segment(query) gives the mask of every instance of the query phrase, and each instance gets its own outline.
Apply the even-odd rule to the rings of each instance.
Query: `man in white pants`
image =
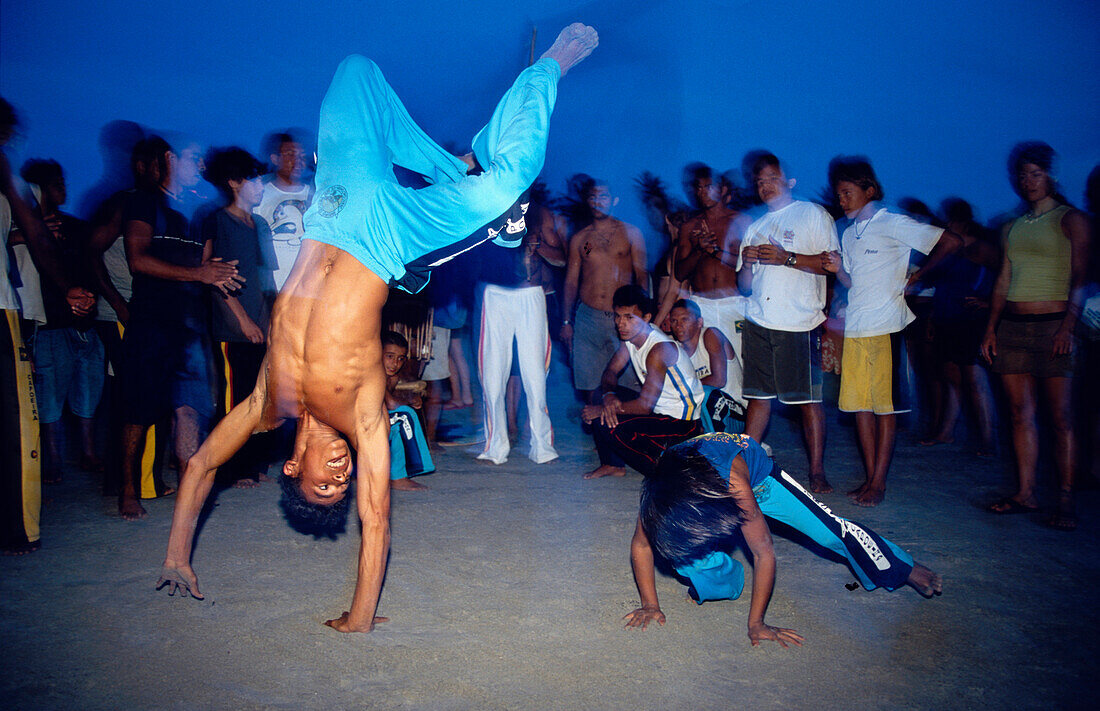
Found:
[[[545,292],[532,278],[540,258],[558,267],[565,264],[565,255],[562,245],[548,233],[544,239],[537,230],[528,230],[520,249],[506,249],[493,244],[482,249],[481,280],[484,284],[481,312],[481,330],[479,342],[479,370],[484,398],[486,446],[477,459],[499,464],[506,462],[510,449],[507,425],[506,396],[507,382],[511,372],[514,340],[521,379],[526,397],[531,437],[529,458],[538,465],[559,457],[553,446],[553,432],[546,401],[546,379],[550,361],[551,346],[549,338]]]

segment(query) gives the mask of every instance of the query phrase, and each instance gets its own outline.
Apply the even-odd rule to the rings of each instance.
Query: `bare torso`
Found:
[[[681,240],[678,247],[677,260],[682,260],[686,257],[694,257],[698,260],[686,278],[694,293],[710,298],[721,298],[738,294],[736,269],[736,258],[744,229],[749,222],[740,212],[723,209],[719,210],[709,210],[686,222],[680,229]],[[717,255],[713,254],[716,247],[721,252]]]
[[[612,311],[612,296],[619,287],[633,283],[636,276],[636,267],[641,236],[637,228],[611,217],[606,217],[579,231],[571,240],[570,259],[580,259],[580,275],[578,295],[581,302],[594,309],[608,312]],[[644,265],[644,252],[641,257]]]
[[[273,309],[266,372],[268,395],[260,428],[268,428],[283,418],[299,416],[303,410],[355,440],[357,411],[364,407],[382,407],[385,389],[385,378],[381,363],[380,329],[381,309],[388,295],[387,285],[344,250],[305,239],[295,265]]]

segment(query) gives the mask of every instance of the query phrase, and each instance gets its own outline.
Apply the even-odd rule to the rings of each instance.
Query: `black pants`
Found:
[[[651,414],[627,415],[619,414],[619,425],[612,429],[595,420],[591,423],[593,436],[601,464],[620,467],[627,464],[647,476],[653,473],[658,459],[665,449],[703,433],[703,428],[699,420],[683,420],[663,415]]]
[[[213,346],[213,356],[216,399],[215,418],[219,421],[234,407],[248,398],[255,387],[266,352],[266,344],[214,341]],[[219,480],[228,483],[265,472],[270,458],[270,446],[273,442],[269,432],[254,436],[228,461],[219,470]]]

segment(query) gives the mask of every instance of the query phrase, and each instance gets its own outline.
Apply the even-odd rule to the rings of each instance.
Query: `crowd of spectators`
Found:
[[[391,297],[383,341],[390,420],[393,489],[425,489],[409,477],[433,471],[432,447],[472,443],[478,460],[501,465],[524,432],[531,461],[539,465],[557,458],[546,391],[553,340],[565,347],[578,403],[570,420],[593,436],[600,463],[586,478],[651,472],[664,448],[705,431],[741,431],[763,443],[774,411],[797,413],[804,437],[808,488],[819,493],[832,492],[824,467],[828,403],[851,415],[867,479],[848,495],[860,506],[883,502],[900,415],[916,409],[921,446],[953,446],[962,419],[974,456],[992,458],[1007,441],[1019,488],[988,507],[993,515],[1039,511],[1039,452],[1052,453],[1058,492],[1047,524],[1067,531],[1077,526],[1072,493],[1080,478],[1095,484],[1100,306],[1096,255],[1089,261],[1090,234],[1095,234],[1097,171],[1090,177],[1085,213],[1058,191],[1054,150],[1040,142],[1018,144],[1008,159],[1009,180],[1022,201],[1016,212],[983,226],[963,198],[945,200],[939,213],[902,199],[893,207],[866,157],[837,156],[823,173],[829,187],[815,200],[798,199],[784,161],[762,150],[747,155],[738,172],[720,173],[698,163],[684,168],[685,203],[647,173],[638,182],[650,234],[613,216],[622,196],[605,182],[579,173],[556,199],[537,183],[525,216],[526,234],[518,249],[486,245],[441,266],[424,292]],[[15,178],[6,157],[0,159],[0,397],[0,520],[4,553],[26,553],[39,547],[40,485],[60,483],[68,449],[79,450],[77,467],[98,474],[126,520],[145,516],[141,500],[173,493],[164,465],[181,469],[216,421],[249,395],[263,365],[272,306],[294,264],[313,194],[311,140],[295,131],[272,133],[262,143],[262,161],[240,147],[205,149],[185,136],[152,134],[134,125],[126,134],[129,179],[97,193],[84,221],[62,210],[68,199],[64,168],[52,159],[28,159]],[[287,449],[285,432],[257,437],[219,471],[224,485],[257,486]],[[439,427],[442,411],[468,409],[476,431],[463,440]],[[19,127],[13,107],[0,100],[0,144]],[[1052,434],[1050,447],[1040,447],[1039,411]]]

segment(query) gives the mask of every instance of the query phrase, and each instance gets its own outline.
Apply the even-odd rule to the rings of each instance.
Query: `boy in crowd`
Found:
[[[429,488],[411,480],[412,476],[429,473],[435,470],[426,439],[421,427],[417,411],[423,407],[422,395],[417,391],[399,388],[400,374],[407,362],[409,348],[407,339],[392,330],[382,333],[382,362],[386,377],[385,403],[389,415],[390,479],[390,489],[417,491]]]
[[[825,420],[822,405],[819,326],[825,321],[826,280],[820,254],[839,249],[834,221],[819,204],[793,199],[791,191],[796,181],[787,178],[776,155],[764,152],[749,155],[749,164],[759,199],[767,205],[767,212],[750,225],[741,246],[738,282],[742,292],[750,296],[745,303],[747,318],[742,336],[744,360],[744,396],[748,401],[745,432],[756,441],[762,441],[770,419],[773,400],[800,407],[809,463],[810,490],[823,494],[831,491],[824,469]]]
[[[312,200],[313,186],[303,179],[307,158],[302,143],[289,132],[279,132],[266,137],[264,143],[264,153],[273,168],[273,172],[263,186],[262,198],[253,211],[265,220],[270,226],[278,263],[274,277],[277,290],[282,288],[300,249],[302,237],[304,233],[303,217]]]
[[[830,164],[829,183],[849,221],[842,233],[840,255],[834,251],[821,255],[821,265],[849,288],[842,359],[839,410],[855,413],[857,433],[864,460],[866,481],[849,494],[859,506],[874,506],[882,502],[896,435],[896,414],[909,412],[907,371],[901,331],[915,319],[904,299],[906,287],[919,281],[921,276],[962,245],[962,239],[952,232],[919,222],[906,215],[888,212],[881,202],[884,193],[869,162],[862,157],[837,158]],[[910,254],[913,249],[930,256],[921,268],[906,278]]]
[[[214,295],[211,319],[211,333],[213,344],[213,371],[216,388],[216,418],[220,419],[251,394],[266,352],[266,340],[272,308],[277,294],[272,274],[277,265],[268,223],[252,210],[260,201],[264,188],[260,178],[263,166],[244,149],[233,147],[211,151],[206,162],[205,178],[220,191],[225,206],[207,215],[201,225],[202,241],[211,243],[213,251],[236,266],[245,285],[225,296]],[[269,461],[264,452],[266,439],[251,440],[220,472],[224,480],[240,488],[250,488],[267,480],[266,471]]]

